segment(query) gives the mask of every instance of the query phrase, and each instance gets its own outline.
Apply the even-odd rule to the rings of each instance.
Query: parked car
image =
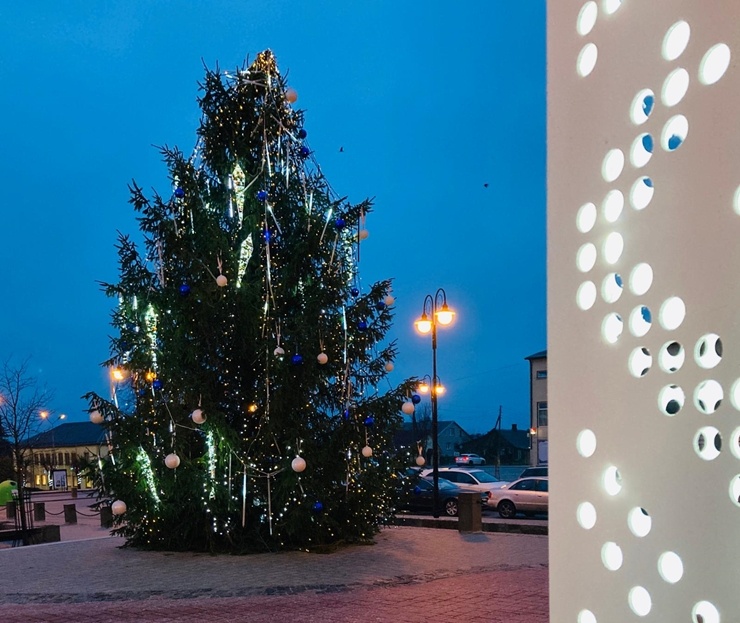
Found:
[[[466,453],[455,457],[455,463],[458,465],[485,465],[485,459],[479,455],[470,453]]]
[[[481,491],[485,492],[502,487],[506,483],[498,479],[481,469],[474,469],[450,467],[441,467],[439,470],[439,476],[454,483],[464,490],[471,491]],[[421,475],[425,477],[432,475],[432,469],[425,469]]]
[[[529,515],[548,512],[548,485],[549,481],[547,477],[527,477],[507,484],[503,487],[489,492],[487,503],[488,507],[496,510],[502,518],[513,518],[520,512]]]
[[[402,491],[399,507],[407,510],[433,512],[433,483],[431,478],[418,478],[412,488]],[[439,513],[452,517],[458,516],[458,500],[459,494],[466,491],[447,480],[440,478],[438,482],[439,492]],[[488,493],[484,491],[481,495],[483,504],[485,505]]]
[[[548,466],[538,466],[536,467],[530,467],[523,470],[519,476],[519,478],[534,477],[548,477]]]

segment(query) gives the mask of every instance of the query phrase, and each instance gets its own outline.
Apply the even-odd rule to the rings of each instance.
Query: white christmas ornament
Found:
[[[126,512],[127,508],[126,503],[121,500],[116,500],[111,506],[112,513],[118,516],[122,515]]]
[[[372,448],[369,446],[364,446],[361,451],[363,456],[366,458],[368,458],[372,456],[373,452]]]
[[[328,357],[325,353],[321,352],[317,357],[317,360],[319,364],[323,365],[327,363],[328,361]]]
[[[385,365],[385,370],[388,372],[390,372],[394,370],[394,364],[391,362],[387,362]]]
[[[99,424],[103,423],[104,419],[103,415],[98,410],[94,410],[90,412],[89,417],[90,421],[95,424]]]
[[[285,352],[283,348],[279,346],[274,349],[274,354],[276,357],[280,357],[284,356]]]
[[[422,467],[421,466],[425,465],[426,462],[424,457],[420,455],[418,456],[417,456],[415,461],[417,465],[418,466]]]
[[[384,301],[385,305],[389,307],[393,305],[395,301],[395,298],[391,295],[387,295],[384,299]]]
[[[219,287],[224,287],[227,285],[228,281],[226,277],[222,274],[221,274],[216,278],[216,282]]]
[[[364,240],[368,238],[369,236],[369,231],[366,229],[361,229],[359,232],[359,238],[360,240]]]
[[[304,471],[306,467],[306,462],[301,456],[296,456],[293,460],[291,464],[292,468],[295,472],[300,473]]]
[[[410,415],[414,413],[414,406],[412,402],[405,402],[402,406],[402,412],[407,415]]]
[[[192,412],[191,417],[192,421],[197,424],[202,424],[206,421],[207,417],[199,407]]]
[[[177,468],[180,464],[180,459],[178,455],[174,453],[171,453],[166,456],[165,460],[165,464],[169,469],[173,469]]]

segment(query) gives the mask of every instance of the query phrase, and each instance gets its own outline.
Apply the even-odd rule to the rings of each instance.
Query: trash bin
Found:
[[[45,521],[45,502],[34,502],[34,521],[41,521],[41,522]]]
[[[461,532],[482,532],[482,502],[480,492],[461,492],[458,497],[458,530]]]

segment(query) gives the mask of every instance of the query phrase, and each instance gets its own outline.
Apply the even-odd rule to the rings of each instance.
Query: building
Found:
[[[88,422],[66,422],[58,425],[29,439],[27,446],[28,457],[26,471],[27,477],[26,486],[37,487],[41,489],[92,489],[93,483],[85,473],[85,466],[101,457],[107,456],[108,452],[104,429],[99,425]]]
[[[530,362],[530,430],[531,442],[530,465],[548,464],[548,409],[547,386],[547,349],[524,358]]]
[[[470,440],[463,445],[462,452],[472,452],[484,457],[489,464],[496,465],[525,465],[530,464],[530,436],[528,430],[519,430],[516,424],[512,424],[511,429],[504,429],[494,428],[486,434]]]
[[[431,420],[423,419],[413,422],[405,422],[393,439],[397,448],[410,448],[414,455],[418,450],[418,444],[422,445],[421,450],[428,463],[431,463],[432,449]],[[460,453],[463,445],[471,439],[470,435],[454,421],[439,420],[438,425],[438,444],[440,456],[440,462],[450,459]]]

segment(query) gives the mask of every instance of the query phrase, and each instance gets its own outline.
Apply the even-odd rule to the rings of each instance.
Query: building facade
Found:
[[[548,464],[548,409],[547,386],[547,349],[524,358],[530,362],[530,435],[531,441],[530,464],[535,465]]]

